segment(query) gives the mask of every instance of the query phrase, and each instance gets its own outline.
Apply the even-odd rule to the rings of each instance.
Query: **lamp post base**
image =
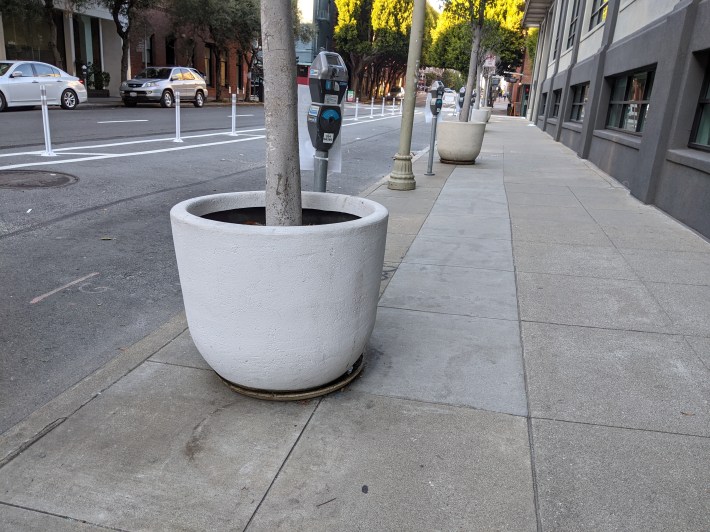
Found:
[[[397,153],[394,157],[395,160],[393,169],[389,177],[388,188],[394,190],[414,190],[416,187],[415,177],[412,170],[412,154],[402,155]]]

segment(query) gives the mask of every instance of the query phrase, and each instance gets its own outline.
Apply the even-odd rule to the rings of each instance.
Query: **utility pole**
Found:
[[[415,178],[412,169],[411,139],[412,135],[417,86],[417,75],[421,54],[424,28],[426,0],[414,0],[414,6],[409,45],[404,104],[402,115],[399,151],[394,157],[393,169],[389,177],[388,188],[395,190],[412,190],[416,188]]]

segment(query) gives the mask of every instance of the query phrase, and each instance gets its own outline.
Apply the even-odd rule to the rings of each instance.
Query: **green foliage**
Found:
[[[99,65],[94,63],[87,63],[87,82],[88,88],[99,90],[102,90],[106,88],[110,82],[110,75],[108,72],[102,71]]]
[[[480,8],[480,0],[446,0],[444,10],[433,33],[434,42],[427,57],[427,64],[439,67],[456,69],[466,74],[468,69],[475,18]],[[488,0],[485,9],[485,19],[481,34],[481,53],[477,60],[481,66],[486,54],[493,53],[499,58],[498,71],[511,70],[521,64],[524,50],[524,37],[520,26],[522,18],[521,8],[524,3],[517,0]]]
[[[525,39],[525,43],[527,52],[533,63],[534,63],[536,52],[538,40],[539,32],[539,28],[534,28],[529,30]]]
[[[445,69],[441,78],[441,79],[445,86],[453,89],[457,91],[466,84],[466,78],[458,71],[450,69]]]

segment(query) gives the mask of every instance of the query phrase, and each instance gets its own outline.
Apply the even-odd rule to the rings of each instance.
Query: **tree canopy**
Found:
[[[427,65],[456,69],[467,75],[475,19],[480,0],[447,0],[442,14],[439,18],[437,26],[432,32],[433,45],[429,48],[426,58]],[[484,22],[481,38],[481,56],[476,59],[480,66],[488,53],[498,56],[498,73],[520,66],[524,52],[524,36],[521,27],[524,1],[518,0],[488,0],[485,7]]]
[[[413,0],[335,0],[338,16],[334,37],[336,50],[344,57],[351,77],[351,87],[360,95],[373,95],[394,85],[405,75],[413,11]],[[425,18],[425,36],[423,44],[424,49],[431,45],[431,30],[435,27],[438,14],[427,2]]]

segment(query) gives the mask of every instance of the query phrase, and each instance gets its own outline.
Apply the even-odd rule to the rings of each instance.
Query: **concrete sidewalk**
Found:
[[[0,437],[0,527],[4,530],[402,530],[709,530],[710,516],[710,244],[656,209],[637,202],[616,182],[522,119],[494,115],[487,129],[482,155],[474,167],[435,164],[435,177],[424,177],[426,156],[416,161],[417,190],[397,193],[381,185],[367,195],[391,209],[382,294],[364,372],[349,388],[324,398],[296,403],[270,403],[238,396],[225,387],[197,354],[181,315]]]

